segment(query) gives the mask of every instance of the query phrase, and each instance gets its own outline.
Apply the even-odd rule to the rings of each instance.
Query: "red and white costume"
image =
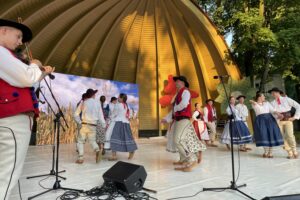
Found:
[[[1,46],[0,47],[0,156],[1,160],[0,165],[0,199],[8,199],[11,191],[16,184],[21,174],[30,140],[33,115],[38,113],[34,96],[30,95],[32,91],[31,87],[38,82],[42,74],[38,66],[35,64],[26,65],[18,59],[7,49]]]
[[[201,111],[195,110],[192,116],[193,120],[194,120],[193,123],[197,136],[199,139],[200,140],[209,141],[210,139],[208,133],[207,127],[205,121],[204,123],[203,114]]]
[[[179,91],[175,99],[174,105],[172,113],[173,113],[174,125],[174,142],[178,151],[180,155],[180,162],[186,162],[191,163],[197,161],[197,153],[200,151],[205,151],[206,147],[197,137],[193,126],[190,120],[192,116],[191,105],[191,96],[189,91],[186,87],[179,90]]]

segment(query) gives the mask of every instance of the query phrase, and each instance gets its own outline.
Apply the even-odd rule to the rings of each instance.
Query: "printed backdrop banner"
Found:
[[[56,79],[52,80],[47,79],[55,97],[60,105],[68,126],[68,128],[61,117],[61,123],[65,131],[60,127],[60,139],[61,143],[74,143],[78,132],[76,124],[73,117],[76,107],[76,106],[81,99],[83,93],[85,93],[88,88],[97,89],[96,97],[100,102],[100,96],[105,96],[107,105],[112,97],[117,97],[121,93],[127,94],[128,98],[127,102],[130,109],[131,117],[130,123],[133,135],[136,139],[138,136],[138,112],[139,108],[138,85],[136,84],[126,83],[108,80],[99,79],[58,73],[54,73]],[[43,104],[39,102],[40,116],[37,120],[37,137],[36,145],[52,144],[54,139],[54,115],[47,103]],[[40,89],[56,113],[59,111],[46,85],[45,81],[42,81],[40,85]],[[44,102],[45,100],[41,94],[39,94],[40,102]]]

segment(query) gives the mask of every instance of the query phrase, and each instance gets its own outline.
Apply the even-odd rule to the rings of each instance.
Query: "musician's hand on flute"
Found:
[[[46,66],[41,67],[44,69],[43,72],[44,73],[47,75],[53,72],[54,72],[55,68],[56,67]]]
[[[43,67],[42,63],[38,60],[36,59],[34,59],[29,62],[37,65],[40,67],[38,68],[43,68]],[[43,69],[41,69],[41,70],[42,70]]]
[[[53,72],[54,72],[55,68],[56,67],[47,66],[43,66],[40,68],[42,72],[42,74],[39,81],[40,81],[45,78],[45,77]]]

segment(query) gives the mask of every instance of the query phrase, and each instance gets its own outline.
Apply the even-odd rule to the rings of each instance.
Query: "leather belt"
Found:
[[[93,124],[84,122],[81,123],[84,125],[97,126],[97,124]]]
[[[184,116],[178,116],[173,118],[177,121],[179,121],[184,119],[188,119],[188,120],[191,118]]]

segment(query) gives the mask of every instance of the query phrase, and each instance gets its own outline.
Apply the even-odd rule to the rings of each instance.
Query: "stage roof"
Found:
[[[228,51],[225,41],[218,33],[216,28],[208,18],[205,13],[190,0],[58,0],[54,1],[46,0],[0,0],[1,4],[0,11],[1,18],[14,19],[21,17],[26,25],[32,28],[35,37],[30,44],[33,56],[39,59],[46,65],[55,66],[57,72],[80,75],[140,84],[140,130],[160,130],[159,118],[166,114],[168,110],[160,108],[158,101],[162,94],[164,83],[169,74],[186,76],[190,82],[190,88],[200,92],[200,97],[194,100],[203,103],[208,98],[217,96],[216,88],[218,81],[213,79],[213,75],[230,75],[235,79],[240,79],[240,74],[237,67],[226,59]]]

